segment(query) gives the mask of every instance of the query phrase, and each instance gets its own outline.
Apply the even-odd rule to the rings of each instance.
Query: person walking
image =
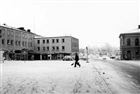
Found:
[[[79,67],[81,66],[79,62],[78,63],[79,59],[79,55],[78,57],[77,53],[75,53],[75,62],[74,66],[75,68],[77,64]]]

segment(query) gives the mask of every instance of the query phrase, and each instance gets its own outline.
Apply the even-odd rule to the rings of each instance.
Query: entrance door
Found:
[[[127,59],[130,60],[131,60],[131,51],[127,51]]]

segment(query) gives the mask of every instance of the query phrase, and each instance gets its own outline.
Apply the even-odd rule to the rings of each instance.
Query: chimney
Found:
[[[140,25],[138,25],[138,29],[140,29]]]
[[[28,29],[27,28],[27,32],[30,32],[32,30]]]
[[[24,27],[19,27],[18,29],[25,31]]]
[[[2,25],[7,25],[5,23]]]

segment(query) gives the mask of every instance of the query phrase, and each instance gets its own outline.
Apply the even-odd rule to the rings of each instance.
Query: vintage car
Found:
[[[73,60],[72,56],[64,56],[63,61],[72,61]]]

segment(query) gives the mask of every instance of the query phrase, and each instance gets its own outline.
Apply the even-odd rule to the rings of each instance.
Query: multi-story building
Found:
[[[42,59],[44,60],[47,59],[61,59],[66,55],[73,55],[74,53],[78,53],[79,51],[79,41],[78,39],[71,36],[61,36],[59,37],[47,37],[39,38],[35,38],[34,43],[35,43],[34,47],[35,45],[35,49],[34,49],[36,54],[35,55],[35,59],[40,59],[38,60]]]
[[[18,59],[20,60],[24,58],[25,59],[27,59],[31,57],[31,53],[33,52],[34,48],[34,38],[35,34],[30,31],[30,29],[29,29],[26,31],[23,27],[17,28],[12,27],[5,25],[0,25],[0,50],[5,52],[4,53],[4,54],[7,59]]]
[[[140,30],[139,32],[140,28],[140,24],[138,28],[139,29],[132,31],[134,32],[128,33],[124,33],[120,34],[119,39],[120,37],[120,47],[121,55],[121,59],[126,60],[130,60],[137,59],[138,60],[139,59],[140,61]]]

